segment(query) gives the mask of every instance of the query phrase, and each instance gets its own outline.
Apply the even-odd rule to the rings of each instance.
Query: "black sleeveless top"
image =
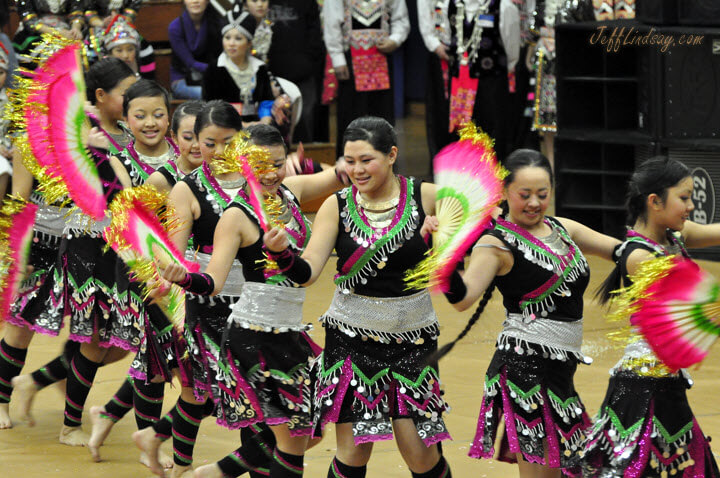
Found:
[[[687,258],[690,258],[681,235],[669,229],[666,232],[666,236],[670,245],[670,249],[663,246],[646,237],[639,234],[631,230],[627,232],[625,240],[619,249],[620,253],[620,257],[617,261],[617,266],[620,270],[620,275],[623,287],[629,287],[632,283],[627,270],[627,262],[629,257],[635,250],[642,249],[647,251],[657,257],[678,253]]]
[[[484,233],[499,239],[509,248],[514,260],[513,266],[509,273],[495,278],[495,283],[503,298],[503,304],[508,313],[521,314],[533,318],[548,318],[554,320],[571,322],[583,318],[583,294],[589,282],[589,270],[586,260],[565,229],[557,219],[545,216],[546,222],[567,246],[568,252],[563,255],[557,254],[539,240],[521,228],[500,218],[495,223],[493,228]]]
[[[200,216],[193,223],[192,229],[193,247],[203,253],[212,254],[212,249],[215,229],[223,211],[231,201],[209,172],[209,168],[205,164],[181,179],[188,185],[200,205]]]
[[[245,280],[249,282],[270,283],[285,286],[292,286],[297,285],[283,277],[266,278],[264,268],[263,234],[261,229],[259,220],[254,210],[243,197],[242,193],[238,195],[228,207],[228,209],[233,207],[241,209],[252,222],[257,226],[260,233],[258,240],[249,246],[239,248],[236,257],[242,264],[242,269]],[[296,198],[288,188],[281,184],[279,191],[284,194],[288,201],[288,207],[292,208],[296,211],[300,211],[300,205]],[[297,253],[301,253],[309,238],[309,227],[302,238],[298,246],[291,239],[290,243],[291,247]],[[295,213],[295,221],[302,220],[304,225],[308,225],[304,218],[299,218]]]
[[[180,180],[185,176],[180,170],[176,164],[174,160],[170,160],[155,171],[158,172],[166,179],[171,188],[173,186]]]
[[[387,231],[374,230],[384,238],[372,244],[371,235],[373,230],[358,212],[354,198],[356,189],[351,186],[336,193],[340,213],[338,221],[338,235],[335,246],[338,257],[335,281],[340,289],[359,295],[375,297],[398,297],[411,295],[417,293],[416,289],[405,290],[404,276],[407,270],[411,269],[424,259],[428,246],[420,235],[420,229],[426,216],[422,206],[421,182],[398,176],[401,183],[401,201],[397,208],[399,216],[405,210],[406,219],[404,223],[401,219],[395,228],[389,227]],[[402,182],[407,180],[407,190],[406,201],[402,200]],[[363,257],[370,257],[362,268]],[[353,276],[353,270],[359,271]],[[388,241],[382,245],[382,240]]]

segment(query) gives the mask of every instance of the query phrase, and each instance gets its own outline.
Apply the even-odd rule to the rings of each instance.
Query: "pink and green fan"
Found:
[[[172,263],[182,264],[189,272],[199,271],[199,264],[187,260],[171,241],[168,231],[175,225],[168,219],[171,215],[165,204],[165,196],[148,184],[136,188],[126,189],[117,194],[110,205],[111,223],[104,231],[105,240],[126,263],[135,277],[144,284],[145,293],[150,294],[152,290],[161,286],[160,271]],[[184,290],[173,284],[169,291],[159,302],[159,306],[178,329],[184,317]]]
[[[694,261],[678,256],[668,256],[645,261],[631,278],[634,285],[621,291],[617,305],[625,315],[630,315],[630,323],[638,329],[660,360],[673,371],[699,363],[706,357],[711,346],[720,334],[720,283],[710,274],[699,267]]]
[[[433,235],[433,246],[427,258],[406,274],[405,279],[408,288],[420,289],[428,286],[435,291],[447,291],[451,275],[468,250],[490,224],[492,212],[502,198],[503,180],[507,173],[497,162],[491,138],[472,124],[468,124],[460,131],[460,140],[446,147],[438,153],[434,159],[435,183],[437,187],[436,198],[436,214],[439,224],[438,229]]]
[[[97,221],[104,218],[107,204],[96,164],[86,145],[90,125],[84,110],[86,91],[79,44],[73,44],[58,51],[42,66],[35,79],[41,85],[46,85],[46,95],[37,101],[45,101],[46,114],[34,114],[28,117],[28,126],[29,139],[33,152],[45,148],[49,154],[43,158],[42,162],[52,162],[47,166],[50,173],[62,178],[74,203],[85,213]]]
[[[28,203],[23,203],[13,200],[6,200],[0,213],[0,254],[0,270],[2,274],[0,278],[0,322],[9,316],[10,308],[18,293],[26,271],[33,235],[33,229],[37,208],[36,204]]]

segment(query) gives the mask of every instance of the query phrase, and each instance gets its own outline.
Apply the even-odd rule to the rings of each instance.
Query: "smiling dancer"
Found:
[[[497,348],[485,376],[485,392],[482,400],[476,434],[469,455],[475,458],[491,458],[518,464],[520,477],[560,477],[561,471],[570,476],[579,476],[581,463],[583,431],[591,424],[572,380],[578,364],[591,362],[580,351],[583,334],[583,294],[589,282],[589,269],[583,252],[610,260],[619,241],[569,219],[548,217],[545,213],[552,197],[553,177],[549,161],[537,151],[520,149],[508,156],[503,166],[511,173],[505,179],[503,214],[475,245],[466,273],[462,278],[455,274],[449,299],[458,310],[465,310],[483,295],[477,312],[450,348],[469,331],[486,305],[495,286],[501,292],[507,315],[497,342]]]
[[[610,371],[611,377],[605,398],[595,419],[595,424],[586,444],[586,468],[584,476],[591,477],[719,477],[720,473],[709,446],[709,439],[705,437],[688,403],[686,391],[693,383],[687,371],[672,372],[662,364],[642,338],[634,334],[620,361]],[[630,179],[627,198],[628,224],[633,224],[616,256],[617,265],[600,290],[601,298],[605,303],[621,285],[630,286],[629,276],[635,273],[642,262],[657,256],[680,254],[689,258],[686,247],[706,247],[720,244],[720,224],[701,225],[688,220],[693,208],[693,179],[688,168],[680,162],[664,157],[654,157],[640,165]]]

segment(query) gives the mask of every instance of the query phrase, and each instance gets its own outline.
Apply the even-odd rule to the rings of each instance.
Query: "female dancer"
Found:
[[[178,147],[179,154],[175,160],[170,160],[160,167],[150,175],[147,181],[161,191],[169,193],[175,184],[180,180],[202,165],[203,160],[198,141],[194,132],[194,126],[197,116],[202,112],[204,105],[203,101],[191,100],[180,105],[174,112],[171,124],[171,136],[173,141]]]
[[[546,216],[545,212],[551,200],[553,177],[549,161],[537,151],[520,149],[508,156],[504,165],[510,173],[505,180],[504,196],[506,200],[504,213],[474,247],[466,273],[462,278],[455,274],[448,298],[458,310],[465,310],[483,295],[479,309],[463,332],[449,347],[468,332],[487,303],[495,286],[500,290],[507,313],[494,355],[485,377],[484,393],[475,438],[469,454],[473,458],[493,458],[518,464],[521,477],[560,477],[560,470],[573,477],[579,473],[584,429],[591,424],[573,384],[573,377],[578,363],[591,362],[580,351],[582,339],[583,293],[589,281],[589,269],[582,252],[609,259],[619,241],[594,231],[572,220]]]
[[[190,359],[179,363],[182,392],[174,409],[151,429],[140,431],[134,437],[136,444],[151,457],[151,470],[162,476],[162,468],[157,461],[158,449],[162,442],[173,436],[174,460],[174,476],[180,476],[175,472],[187,470],[191,464],[194,444],[201,420],[212,412],[205,406],[212,382],[217,373],[222,331],[231,307],[239,297],[244,280],[239,262],[235,261],[222,292],[210,299],[190,294],[186,294],[185,338]],[[212,168],[214,156],[222,153],[233,136],[242,129],[242,120],[232,105],[221,101],[209,101],[195,120],[194,131],[203,161],[202,166],[176,183],[169,196],[169,201],[174,207],[179,226],[173,233],[173,241],[179,250],[186,250],[191,236],[195,260],[200,263],[202,269],[207,268],[213,248],[213,235],[218,221],[245,181],[238,173],[215,175]],[[172,433],[166,428],[172,426]]]
[[[315,232],[301,259],[288,246],[288,239],[282,230],[273,230],[265,235],[265,245],[288,277],[303,285],[315,282],[334,248],[338,254],[337,288],[330,308],[322,318],[326,329],[325,349],[320,358],[315,397],[315,419],[319,426],[336,421],[337,453],[327,474],[331,477],[364,477],[374,442],[395,438],[402,455],[415,478],[450,477],[449,467],[436,443],[450,438],[441,415],[447,406],[441,396],[437,370],[425,362],[437,347],[438,323],[427,291],[405,291],[402,278],[404,271],[421,261],[428,247],[418,233],[426,213],[434,213],[435,187],[394,174],[392,168],[398,154],[396,133],[387,121],[372,116],[354,120],[345,131],[343,143],[347,170],[353,185],[326,200],[318,212],[314,225]]]
[[[283,274],[283,269],[263,267],[263,240],[259,220],[243,189],[225,211],[217,226],[211,259],[204,274],[187,274],[182,266],[171,266],[165,270],[164,277],[202,295],[211,295],[221,290],[235,257],[241,261],[246,283],[229,319],[233,325],[228,330],[228,339],[224,344],[228,354],[220,369],[219,423],[233,429],[264,422],[271,427],[277,441],[270,470],[270,477],[302,476],[304,454],[312,427],[309,361],[315,356],[311,345],[301,332],[308,328],[301,323],[304,290]],[[280,132],[272,126],[256,125],[249,129],[252,143],[266,148],[276,170],[259,177],[264,192],[277,196],[282,205],[281,222],[292,238],[293,250],[302,251],[309,238],[309,223],[300,210],[300,201],[319,197],[341,186],[337,175],[331,169],[315,175],[285,178],[286,148]],[[223,471],[219,465],[209,465],[210,472],[235,476],[250,467]]]
[[[65,216],[70,209],[53,205],[47,205],[42,194],[36,191],[33,178],[21,161],[17,161],[14,166],[12,194],[38,205],[33,241],[31,245],[29,263],[33,269],[32,274],[24,281],[18,297],[12,307],[10,316],[6,318],[5,333],[0,345],[0,429],[11,428],[12,424],[9,414],[9,404],[14,385],[23,367],[28,348],[34,332],[22,318],[27,301],[37,296],[39,289],[45,281],[52,264],[56,261],[65,223]],[[67,374],[64,363],[60,363],[52,370],[61,369],[59,373],[64,379]],[[23,419],[28,421],[31,425],[35,423],[27,410],[23,415]],[[28,381],[28,385],[33,385],[33,381]],[[42,300],[47,297],[37,297]]]
[[[104,406],[92,407],[90,411],[93,422],[92,432],[88,445],[89,450],[95,460],[100,461],[99,449],[115,424],[135,405],[136,413],[154,418],[149,423],[141,418],[138,424],[141,430],[159,418],[162,401],[162,384],[149,384],[137,383],[129,376],[115,394]],[[203,103],[198,101],[189,101],[179,106],[174,113],[171,129],[174,141],[178,144],[180,154],[176,161],[170,160],[160,167],[148,177],[147,182],[162,191],[168,192],[175,183],[198,166],[199,149],[192,129],[197,115],[202,111]],[[147,370],[149,364],[139,365],[146,355],[144,354],[133,362],[139,364],[135,367]],[[172,467],[172,461],[168,456],[161,459],[164,468]],[[168,325],[162,317],[156,317],[152,324],[145,324],[157,329],[157,318],[164,325]],[[149,461],[143,453],[139,461],[149,466]],[[147,402],[151,404],[150,408],[143,405]],[[141,337],[135,337],[139,343]],[[150,330],[146,328],[146,334]]]
[[[586,476],[662,477],[671,476],[696,477],[719,477],[720,473],[708,443],[691,410],[685,392],[693,383],[685,370],[673,373],[661,363],[644,340],[635,335],[617,365],[610,370],[611,377],[607,393],[586,443]],[[688,220],[693,208],[693,180],[687,167],[680,162],[663,157],[655,157],[640,165],[630,179],[627,198],[628,223],[633,225],[616,254],[617,265],[600,290],[602,301],[608,301],[612,291],[630,283],[628,276],[636,272],[641,263],[653,257],[674,254],[688,255],[685,246],[697,248],[720,244],[720,224],[701,225]]]
[[[179,154],[177,147],[171,139],[167,137],[169,122],[169,96],[166,90],[156,82],[149,80],[139,80],[126,91],[123,102],[123,112],[134,138],[121,153],[120,158],[133,181],[133,186],[144,184],[150,174],[171,160],[175,160]]]
[[[72,351],[69,363],[64,423],[60,433],[60,442],[71,446],[84,446],[87,442],[87,437],[80,427],[84,404],[97,371],[110,343],[110,331],[114,316],[114,266],[117,258],[112,251],[104,252],[104,242],[101,235],[106,222],[96,223],[80,212],[65,218],[58,259],[51,266],[44,281],[36,293],[18,315],[32,330],[56,336],[67,317],[70,329],[70,340],[81,344],[79,348]],[[97,127],[91,131],[89,140],[103,183],[107,200],[111,201],[117,191],[130,186],[130,178],[118,160],[105,154],[109,144],[106,135]],[[17,377],[13,382],[13,386],[18,389]]]
[[[22,318],[27,302],[34,297],[45,280],[51,265],[55,262],[65,224],[65,217],[70,209],[45,204],[42,195],[35,191],[33,178],[21,162],[16,161],[13,182],[13,194],[30,200],[40,206],[35,227],[35,237],[32,245],[30,262],[35,270],[27,280],[14,306],[6,328],[4,342],[0,342],[0,354],[4,359],[0,365],[0,429],[12,426],[6,410],[13,388],[17,388],[16,397],[22,416],[31,424],[35,423],[29,412],[34,395],[41,388],[67,377],[67,358],[62,354],[31,374],[15,377],[20,373],[33,332]],[[135,80],[134,73],[119,59],[103,59],[92,66],[87,74],[88,99],[96,107],[101,128],[105,131],[110,141],[110,151],[124,140],[119,122],[122,118],[122,98],[125,91]],[[122,358],[123,354],[111,353],[112,357],[105,357],[104,364]],[[48,297],[36,299],[44,301]]]
[[[123,101],[125,93],[137,80],[133,71],[126,63],[118,58],[108,57],[100,60],[91,67],[87,75],[88,100],[96,107],[100,126],[109,137],[111,154],[118,154],[132,141],[132,135],[123,121],[124,120]]]

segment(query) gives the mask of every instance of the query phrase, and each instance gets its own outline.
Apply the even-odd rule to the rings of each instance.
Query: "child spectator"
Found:
[[[154,79],[156,66],[153,47],[139,35],[135,27],[130,23],[128,18],[121,15],[116,15],[112,20],[105,31],[103,38],[104,48],[108,55],[119,58],[127,63],[136,74],[145,79]]]

